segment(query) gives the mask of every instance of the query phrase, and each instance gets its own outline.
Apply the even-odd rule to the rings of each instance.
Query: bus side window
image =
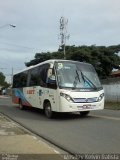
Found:
[[[27,85],[27,77],[28,73],[29,72],[25,71],[21,73],[19,73],[13,76],[13,88],[20,88],[28,86]]]
[[[37,68],[33,68],[35,69],[31,69],[30,72],[30,77],[29,86],[37,86]]]
[[[47,87],[46,78],[47,80],[47,71],[49,67],[49,64],[45,64],[41,66],[40,65],[39,71],[40,69],[39,74],[39,78],[40,76],[39,83],[42,88],[43,87]]]
[[[47,70],[49,66],[47,65],[49,64],[43,64],[45,65],[38,66],[30,70],[29,74],[28,85],[29,86],[36,86],[47,87],[46,80],[47,74]]]

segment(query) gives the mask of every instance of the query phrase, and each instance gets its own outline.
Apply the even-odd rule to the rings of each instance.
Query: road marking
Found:
[[[103,116],[96,115],[92,115],[92,116],[100,118],[108,119],[120,121],[120,118],[115,117]]]
[[[33,136],[32,135],[33,139],[37,140],[37,137]]]
[[[60,154],[60,152],[54,149],[53,149],[56,154]]]

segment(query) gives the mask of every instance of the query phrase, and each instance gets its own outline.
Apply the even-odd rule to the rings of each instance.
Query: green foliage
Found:
[[[3,73],[1,71],[0,73],[0,86],[2,86],[6,88],[7,88],[11,85],[9,84],[5,81],[5,77]]]
[[[5,81],[5,77],[3,73],[1,71],[0,74],[0,85],[3,86]]]
[[[66,46],[66,59],[83,62],[87,62],[92,64],[95,68],[100,78],[106,78],[110,75],[113,68],[118,69],[120,64],[120,58],[117,54],[119,51],[120,53],[120,45],[108,46],[109,47],[103,46],[94,46],[96,45],[88,46],[80,46],[76,47],[75,45],[71,46]],[[49,53],[51,52],[43,53],[36,53],[35,55],[35,59],[30,61],[30,62],[25,63],[25,64],[27,67],[33,65],[34,65],[49,59],[64,59],[63,48],[63,47],[56,52]]]

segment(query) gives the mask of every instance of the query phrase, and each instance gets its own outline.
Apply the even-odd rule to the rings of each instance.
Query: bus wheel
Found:
[[[81,114],[79,115],[83,116],[87,116],[88,115],[90,111],[83,111],[79,113]]]
[[[20,100],[19,103],[19,107],[22,111],[24,108],[24,107],[22,103],[22,100]]]
[[[50,102],[46,102],[44,108],[45,115],[49,118],[52,118],[53,116],[53,112],[52,111]]]

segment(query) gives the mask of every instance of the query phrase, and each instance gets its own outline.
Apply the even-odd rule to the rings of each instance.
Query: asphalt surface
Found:
[[[21,110],[15,105],[13,105],[10,98],[1,98],[0,101],[0,112],[8,116],[14,120],[21,124],[28,129],[60,147],[67,151],[68,151],[75,154],[92,153],[96,154],[97,153],[103,154],[116,153],[120,153],[120,111],[107,110],[99,111],[95,111],[91,112],[89,116],[84,118],[82,117],[78,114],[57,114],[54,119],[47,119],[41,111],[37,109],[33,109]]]

